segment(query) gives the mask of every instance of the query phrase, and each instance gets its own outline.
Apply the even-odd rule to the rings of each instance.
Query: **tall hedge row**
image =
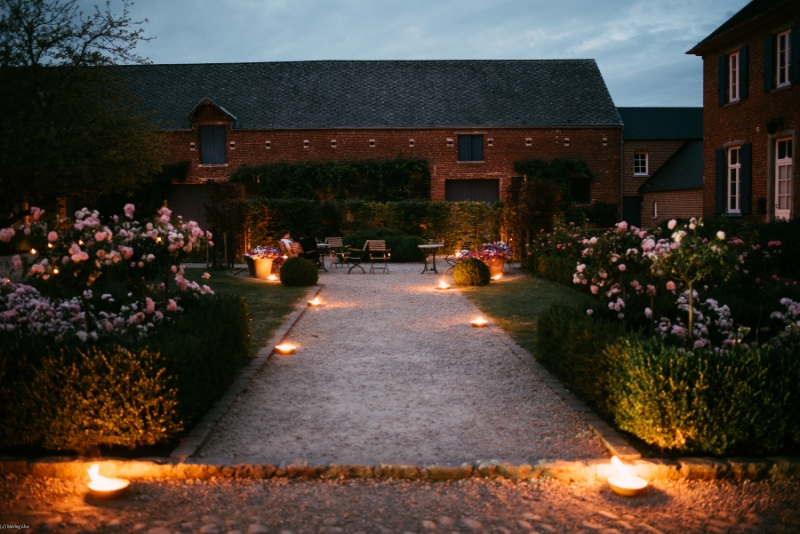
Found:
[[[194,423],[228,387],[248,359],[250,343],[250,321],[246,302],[239,297],[218,297],[184,304],[186,310],[171,324],[142,340],[120,340],[114,343],[102,342],[48,344],[40,339],[21,339],[8,332],[0,336],[0,429],[0,447],[42,447],[53,450],[74,450],[86,452],[101,446],[118,446],[132,448],[163,443]]]

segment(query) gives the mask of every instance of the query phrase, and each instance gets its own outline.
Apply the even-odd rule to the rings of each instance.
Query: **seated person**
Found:
[[[289,231],[286,231],[280,241],[286,245],[287,249],[291,250],[291,245],[293,242]]]

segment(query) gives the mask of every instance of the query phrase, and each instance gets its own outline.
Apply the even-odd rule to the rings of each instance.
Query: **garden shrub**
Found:
[[[528,256],[527,269],[542,277],[567,286],[573,286],[573,276],[576,262],[565,258],[544,254]]]
[[[657,447],[687,453],[709,453],[713,454],[781,452],[789,447],[800,445],[800,393],[797,386],[800,381],[800,344],[749,349],[739,345],[723,354],[707,349],[697,349],[691,352],[663,344],[658,340],[641,338],[634,336],[620,341],[605,351],[610,373],[610,401],[618,427]]]
[[[474,258],[468,258],[458,262],[453,272],[454,282],[459,285],[466,286],[481,286],[489,284],[490,280],[490,271],[486,263]]]
[[[296,287],[309,286],[315,285],[318,280],[318,267],[313,263],[302,257],[294,257],[286,260],[280,270],[280,280],[283,285]]]
[[[611,411],[607,403],[609,387],[608,364],[603,352],[606,347],[615,342],[622,333],[618,323],[587,315],[585,308],[555,302],[548,310],[541,314],[537,321],[536,342],[536,359],[579,396],[607,415],[611,415]]]
[[[185,310],[171,324],[162,326],[146,338],[123,338],[85,343],[75,338],[59,343],[44,339],[5,333],[0,338],[0,441],[0,447],[39,446],[54,450],[73,450],[84,452],[103,446],[138,447],[164,443],[197,421],[228,388],[249,358],[250,340],[250,320],[246,302],[240,297],[217,297],[184,302]]]
[[[418,247],[418,245],[424,244],[425,240],[416,236],[405,235],[399,237],[391,247],[391,262],[423,262],[425,259],[425,254],[423,250]],[[390,244],[387,239],[387,246]]]

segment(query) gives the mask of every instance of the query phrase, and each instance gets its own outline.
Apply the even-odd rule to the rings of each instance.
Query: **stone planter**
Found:
[[[254,277],[256,276],[255,265],[254,259],[248,256],[244,256],[245,261],[247,265],[248,271],[248,273],[250,277]]]
[[[505,259],[503,258],[492,258],[485,260],[489,268],[491,277],[498,274],[502,274],[504,269]]]

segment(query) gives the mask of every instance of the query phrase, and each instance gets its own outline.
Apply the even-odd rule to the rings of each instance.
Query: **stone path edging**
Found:
[[[267,361],[273,353],[276,345],[280,343],[296,323],[308,306],[307,302],[315,297],[323,287],[322,283],[311,287],[308,293],[300,302],[298,306],[275,333],[265,346],[260,349],[256,356],[248,365],[244,367],[235,381],[185,437],[171,454],[170,458],[183,459],[193,456],[202,445],[216,424],[228,411],[236,399],[244,390],[255,375]]]
[[[519,358],[555,392],[567,405],[575,411],[601,440],[610,453],[624,460],[635,460],[641,458],[641,454],[619,433],[605,422],[584,403],[564,387],[562,383],[540,364],[524,349],[514,341],[494,322],[490,321],[487,327]],[[457,290],[459,296],[464,299],[475,309],[478,314],[482,313],[461,291]]]
[[[168,458],[146,458],[135,460],[87,460],[57,457],[44,458],[32,461],[10,457],[0,457],[0,476],[7,475],[44,477],[70,479],[88,479],[87,468],[94,463],[98,463],[103,476],[130,479],[192,479],[235,478],[258,479],[278,477],[299,478],[391,478],[436,481],[472,478],[501,478],[521,480],[549,477],[565,482],[576,482],[607,478],[614,473],[608,459],[573,461],[544,460],[523,464],[486,462],[478,464],[446,465],[350,465],[333,464],[316,466],[303,463],[275,465],[256,460],[235,463],[225,458],[186,459]],[[800,480],[800,457],[771,457],[767,458],[684,458],[676,460],[660,459],[639,459],[627,464],[634,474],[648,480],[768,480],[773,481]]]

